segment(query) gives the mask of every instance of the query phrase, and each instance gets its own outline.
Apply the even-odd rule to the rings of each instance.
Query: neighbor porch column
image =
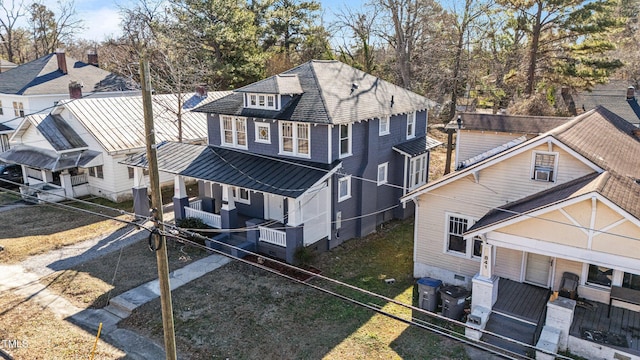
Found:
[[[53,182],[53,173],[50,171],[42,169],[41,171],[43,182],[49,183]]]
[[[147,218],[150,214],[150,207],[148,194],[147,187],[144,176],[144,169],[142,168],[134,167],[134,184],[132,190],[133,199],[134,207],[134,213],[138,216]]]
[[[176,175],[174,181],[174,195],[173,199],[174,211],[175,220],[185,219],[185,210],[184,208],[189,206],[189,200],[186,191],[185,183],[183,177],[179,175]]]
[[[285,230],[286,234],[286,263],[295,264],[297,260],[295,256],[297,249],[304,246],[303,237],[304,234],[303,227],[299,202],[297,199],[287,198],[287,226]]]
[[[65,196],[69,198],[73,198],[73,189],[71,180],[71,176],[68,170],[63,170],[60,175],[61,186],[65,191]]]
[[[499,277],[493,275],[494,270],[493,251],[493,245],[488,244],[485,239],[482,245],[482,254],[480,272],[473,277],[472,282],[472,296],[471,313],[468,318],[465,330],[465,336],[474,340],[479,340],[490,316],[491,310],[497,299],[499,281]],[[472,241],[471,239],[466,241]]]
[[[237,227],[237,211],[233,197],[232,187],[228,185],[222,185],[222,203],[220,212],[221,220],[221,225],[223,229],[231,229]]]

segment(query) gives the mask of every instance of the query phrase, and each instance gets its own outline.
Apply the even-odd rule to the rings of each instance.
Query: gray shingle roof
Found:
[[[443,144],[443,143],[435,139],[428,136],[423,136],[416,138],[394,146],[393,145],[393,149],[409,156],[414,157],[423,154],[427,152],[433,148]]]
[[[571,118],[565,117],[522,116],[514,115],[493,114],[471,113],[461,113],[462,128],[466,130],[485,131],[492,131],[510,133],[516,133],[537,135],[546,132],[571,120]],[[457,128],[456,119],[451,122]]]
[[[126,79],[92,65],[87,64],[66,56],[67,74],[63,74],[58,68],[56,54],[50,54],[30,62],[0,73],[0,93],[19,95],[35,95],[68,94],[68,84],[73,81],[83,84],[82,93],[136,90],[138,86]]]
[[[330,172],[336,169],[339,163],[328,165],[299,161],[285,161],[271,157],[253,154],[245,152],[213,146],[195,145],[171,142],[167,142],[157,145],[158,166],[161,171],[213,182],[279,195],[291,198],[297,198]],[[139,167],[148,167],[145,153],[129,156],[122,164]]]
[[[50,114],[44,117],[38,116],[29,116],[27,119],[33,123],[39,131],[56,151],[63,151],[81,148],[87,148],[88,146],[82,139],[64,120],[60,115],[52,115]]]
[[[377,118],[388,115],[405,113],[427,109],[436,104],[429,99],[337,61],[327,61],[313,60],[286,71],[282,74],[296,74],[303,92],[281,110],[275,111],[243,108],[243,94],[237,91],[226,97],[201,107],[195,111],[211,113],[273,119],[330,124],[343,124],[361,120]],[[275,80],[265,80],[254,84],[262,90],[270,88],[266,84],[273,84]],[[254,83],[241,90],[252,89]]]
[[[581,108],[587,111],[595,108],[598,106],[603,106],[632,124],[640,125],[640,105],[638,102],[640,98],[640,93],[636,86],[635,98],[631,100],[627,100],[626,96],[628,85],[634,85],[626,81],[612,81],[606,84],[598,84],[590,91],[582,91],[573,97],[577,109]]]
[[[288,95],[301,94],[303,93],[297,74],[279,74],[248,85],[236,90],[238,92],[255,93],[278,94]]]

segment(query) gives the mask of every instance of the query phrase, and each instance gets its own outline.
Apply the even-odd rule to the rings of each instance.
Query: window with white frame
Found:
[[[379,186],[387,183],[388,181],[388,162],[384,162],[386,163],[380,164],[378,165],[377,178],[377,185]]]
[[[468,242],[464,239],[463,235],[474,222],[472,218],[457,214],[448,214],[447,216],[446,245],[446,251],[467,257],[474,258],[480,258],[482,254],[482,239],[478,236],[473,237],[472,241]]]
[[[14,101],[13,104],[14,112],[14,116],[19,117],[24,117],[24,110],[23,103]]]
[[[269,123],[263,122],[255,122],[255,141],[261,143],[271,143],[270,134],[270,127]]]
[[[389,116],[384,116],[380,118],[379,127],[379,136],[386,135],[390,134],[390,125],[389,127],[390,120]]]
[[[251,108],[255,108],[271,110],[278,110],[277,94],[262,94],[252,93],[247,95],[245,99],[246,103],[245,107]]]
[[[222,145],[247,149],[247,135],[246,118],[239,117],[225,116],[221,116]]]
[[[284,154],[303,157],[310,157],[310,125],[308,124],[289,122],[280,122],[280,152]]]
[[[352,135],[351,137],[352,127],[350,123],[345,125],[339,125],[340,147],[340,158],[350,156],[352,152]]]
[[[339,179],[338,180],[338,202],[340,202],[349,199],[351,196],[351,176],[346,176]]]
[[[595,265],[590,263],[588,266],[587,280],[587,284],[605,287],[611,287],[613,278],[613,269],[602,266]]]
[[[91,166],[88,170],[89,176],[98,178],[103,179],[104,179],[103,167],[101,164],[100,166],[92,167]]]
[[[243,188],[233,187],[232,190],[232,194],[234,201],[239,203],[250,204],[250,193],[248,189]]]
[[[533,163],[532,176],[531,176],[533,180],[549,182],[555,181],[555,177],[557,165],[558,154],[549,152],[534,152],[532,162]]]
[[[426,183],[427,179],[427,167],[428,153],[415,157],[410,160],[409,177],[409,189],[413,189]]]
[[[406,135],[407,139],[415,137],[416,114],[415,112],[414,112],[407,114],[407,133]]]

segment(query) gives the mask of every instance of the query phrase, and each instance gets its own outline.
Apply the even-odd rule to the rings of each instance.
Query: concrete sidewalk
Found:
[[[68,246],[40,255],[34,256],[16,265],[0,265],[0,292],[10,291],[26,299],[30,299],[55,314],[58,318],[67,320],[92,332],[96,332],[100,323],[103,325],[101,338],[127,353],[127,359],[143,359],[153,360],[166,358],[162,347],[149,339],[126,329],[119,329],[117,325],[120,320],[129,316],[134,309],[158,297],[160,292],[157,279],[130,290],[111,299],[108,306],[102,309],[82,309],[72,304],[65,298],[49,290],[46,285],[39,282],[40,278],[56,271],[67,269],[82,263],[102,256],[144,239],[148,236],[148,231],[128,226],[106,237],[94,239]],[[214,254],[187,265],[170,273],[170,286],[172,291],[228,263],[230,259],[221,255]]]

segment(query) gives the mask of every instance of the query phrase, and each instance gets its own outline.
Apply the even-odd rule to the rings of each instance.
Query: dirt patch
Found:
[[[141,241],[134,244],[99,258],[81,264],[70,269],[56,272],[41,279],[40,282],[47,285],[50,290],[63,296],[75,305],[82,308],[101,308],[107,305],[108,300],[130,289],[157,278],[157,270],[156,255],[148,249],[147,241]],[[168,246],[169,267],[172,271],[209,255],[206,251],[169,241]]]
[[[7,340],[0,349],[10,354],[13,358],[25,360],[48,359],[89,359],[95,340],[95,335],[87,332],[64,320],[58,318],[32,300],[26,300],[10,292],[0,293],[0,339]],[[105,342],[99,340],[94,359],[119,359],[127,355]]]
[[[253,255],[247,255],[244,259],[255,264],[261,265],[269,268],[274,270],[283,275],[288,276],[301,281],[307,281],[314,277],[314,275],[307,273],[310,272],[316,274],[320,274],[321,270],[312,266],[307,266],[302,269],[306,271],[299,270],[290,266],[288,266],[279,261],[274,261],[266,257],[257,256]]]

